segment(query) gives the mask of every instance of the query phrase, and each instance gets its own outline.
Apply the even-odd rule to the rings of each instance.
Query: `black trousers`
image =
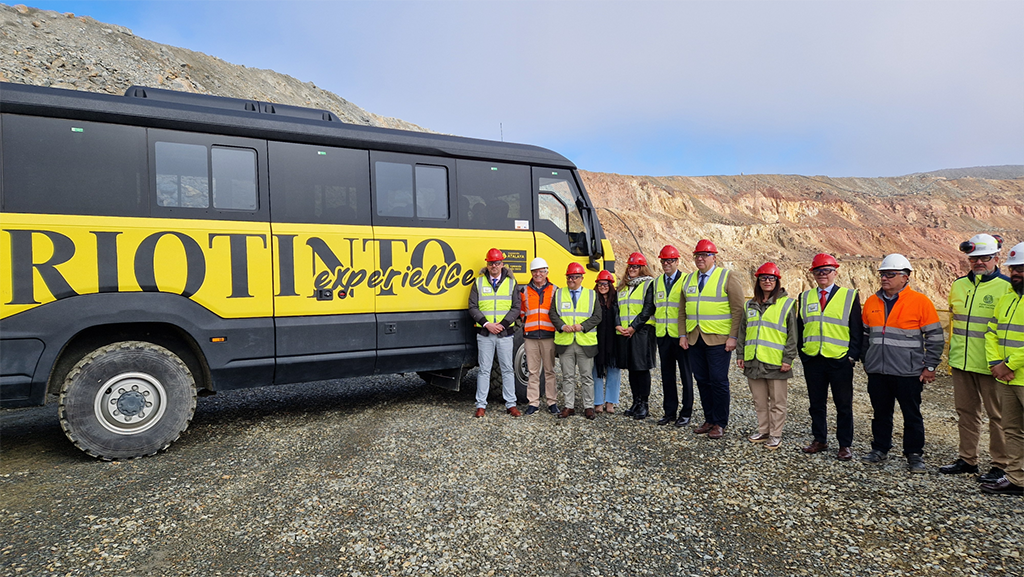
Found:
[[[650,370],[636,370],[628,369],[629,384],[634,404],[637,402],[648,402],[651,388],[651,374]]]
[[[872,430],[872,448],[886,453],[892,448],[893,414],[895,403],[899,402],[904,421],[903,440],[903,455],[922,454],[925,441],[925,433],[923,419],[920,409],[923,384],[918,377],[897,376],[868,373],[868,391],[873,409]]]
[[[693,398],[693,381],[687,351],[679,346],[679,337],[664,336],[657,337],[657,341],[661,370],[663,393],[663,406],[665,416],[674,419],[678,416],[688,418],[692,416]],[[676,371],[678,366],[682,388],[682,406],[680,411],[677,388]]]
[[[854,434],[853,399],[853,366],[847,358],[832,359],[818,355],[811,357],[801,355],[807,387],[813,439],[818,442],[828,444],[827,409],[828,394],[830,386],[836,411],[836,436],[839,447],[852,447]]]

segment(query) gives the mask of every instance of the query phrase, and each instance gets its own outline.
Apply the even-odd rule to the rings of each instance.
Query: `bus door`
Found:
[[[369,154],[366,150],[277,142],[269,142],[274,268],[273,280],[277,357],[275,383],[302,382],[373,374],[376,358],[377,341],[374,290],[367,285],[377,267],[377,250],[371,225]]]
[[[549,278],[558,285],[564,286],[564,276],[570,262],[577,262],[588,268],[594,257],[588,220],[591,216],[585,212],[587,205],[576,184],[571,170],[533,167],[533,186],[536,202],[536,254],[549,263]],[[596,269],[590,266],[594,274],[584,278],[584,286],[589,286],[596,278]]]

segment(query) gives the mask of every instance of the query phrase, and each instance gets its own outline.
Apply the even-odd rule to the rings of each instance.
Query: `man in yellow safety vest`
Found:
[[[595,290],[581,287],[585,269],[578,263],[569,263],[566,274],[566,287],[557,289],[551,305],[550,317],[556,332],[554,337],[555,351],[559,358],[562,371],[562,391],[565,402],[558,418],[567,418],[575,414],[575,393],[577,378],[581,385],[585,418],[592,420],[595,418],[593,369],[594,359],[598,351],[597,328],[602,318],[602,310],[597,301]]]

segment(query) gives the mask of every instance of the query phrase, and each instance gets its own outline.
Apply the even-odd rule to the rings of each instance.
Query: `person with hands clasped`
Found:
[[[903,449],[910,473],[924,473],[928,471],[923,459],[925,439],[924,423],[920,408],[923,386],[934,381],[936,368],[941,358],[945,341],[944,333],[935,308],[928,297],[908,287],[912,269],[910,261],[900,254],[889,254],[879,265],[880,290],[866,300],[862,313],[866,342],[864,369],[868,377],[868,391],[873,410],[871,452],[861,459],[867,463],[880,463],[885,460],[892,445],[893,415],[894,405],[898,400],[904,421]]]
[[[619,335],[618,360],[617,365],[621,368],[628,369],[629,383],[633,399],[632,407],[623,414],[638,420],[646,419],[649,414],[649,399],[651,384],[650,372],[656,365],[655,353],[656,349],[654,292],[653,287],[653,278],[645,257],[640,252],[634,252],[629,256],[626,275],[621,280],[618,288],[621,325],[617,326],[616,330]]]
[[[550,317],[555,330],[554,344],[562,369],[562,391],[565,405],[558,418],[567,418],[575,413],[575,392],[577,376],[581,384],[585,418],[595,419],[593,370],[594,358],[598,351],[598,335],[596,329],[602,318],[602,310],[593,289],[581,288],[585,270],[580,263],[569,263],[566,274],[566,287],[557,289],[551,304]]]
[[[514,417],[522,416],[516,406],[515,379],[513,369],[513,328],[516,320],[520,315],[520,293],[516,288],[516,281],[510,270],[504,266],[504,254],[498,248],[491,248],[486,255],[486,266],[471,287],[468,302],[468,311],[476,326],[479,370],[477,378],[476,406],[475,417],[484,417],[490,385],[490,378],[495,352],[498,357],[502,379],[502,394],[508,414]]]
[[[743,370],[748,382],[757,415],[758,428],[748,439],[754,443],[764,443],[768,449],[777,449],[781,444],[783,427],[786,419],[788,379],[792,377],[792,364],[797,355],[796,313],[795,300],[789,297],[781,284],[781,274],[775,263],[767,262],[756,271],[756,284],[753,298],[746,303],[745,314],[741,320],[738,331],[743,337],[737,347],[737,366]]]

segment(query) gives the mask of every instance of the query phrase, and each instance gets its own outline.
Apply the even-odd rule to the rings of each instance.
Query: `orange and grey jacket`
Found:
[[[917,377],[926,367],[936,367],[941,359],[945,340],[945,336],[934,305],[926,296],[906,287],[897,296],[897,300],[887,314],[882,290],[870,296],[865,303],[862,312],[864,326],[866,350],[863,359],[865,372],[897,376]]]
[[[529,282],[523,290],[523,296],[521,305],[524,322],[524,338],[535,339],[553,339],[555,335],[555,328],[551,321],[549,313],[556,286],[547,281],[543,287],[539,289]]]

